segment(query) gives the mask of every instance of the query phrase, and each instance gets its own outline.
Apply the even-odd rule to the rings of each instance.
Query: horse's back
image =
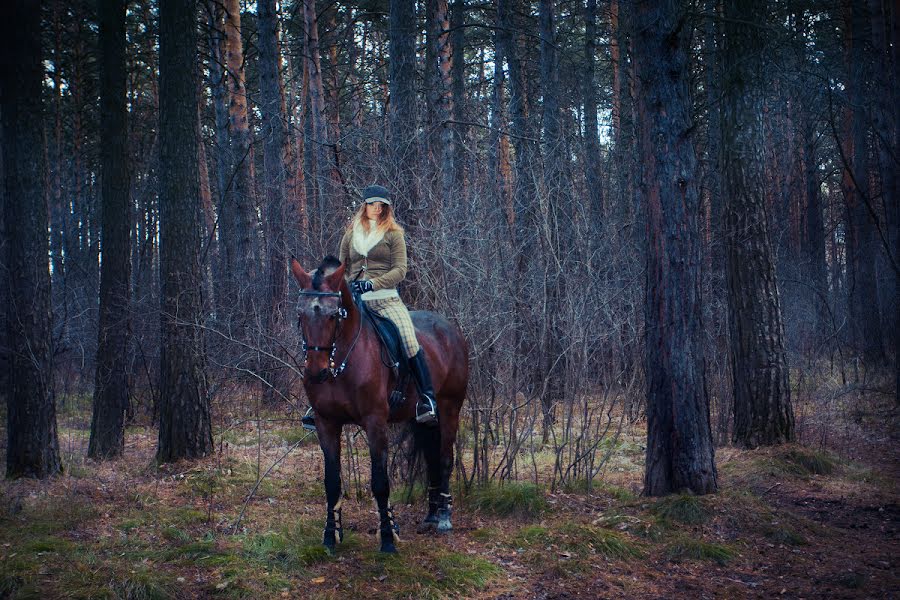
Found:
[[[442,373],[444,377],[436,378],[436,382],[441,380],[455,388],[461,388],[461,392],[464,393],[468,378],[468,350],[466,340],[460,328],[439,314],[431,311],[410,311],[411,315],[420,343],[425,349],[431,363],[430,367],[434,374]]]

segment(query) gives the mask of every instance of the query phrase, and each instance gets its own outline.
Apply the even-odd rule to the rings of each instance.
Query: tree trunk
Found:
[[[784,330],[762,186],[764,152],[762,122],[763,58],[766,5],[758,0],[725,0],[725,42],[723,56],[725,83],[722,113],[722,166],[724,174],[726,275],[728,287],[730,350],[733,385],[735,422],[733,437],[735,443],[748,447],[776,444],[792,440],[794,435],[794,421],[790,400],[789,375],[784,348]]]
[[[126,58],[126,0],[102,0],[99,6],[101,65],[101,126],[100,139],[102,195],[102,254],[100,296],[100,318],[92,422],[88,456],[99,459],[115,458],[124,451],[125,416],[128,408],[129,392],[127,367],[130,331],[130,239],[131,217],[130,176],[127,155]]]
[[[394,191],[396,195],[395,206],[397,213],[403,217],[414,232],[420,219],[416,181],[417,162],[416,125],[416,16],[414,0],[390,0],[389,31],[389,89],[390,93],[389,120],[390,133],[389,138],[390,171],[397,187]]]
[[[647,404],[648,432],[644,495],[657,496],[685,489],[698,495],[717,491],[717,478],[709,417],[709,404],[704,377],[705,369],[700,289],[702,245],[699,222],[700,197],[696,178],[698,170],[692,134],[688,52],[690,29],[685,26],[686,15],[677,0],[642,0],[636,3],[634,61],[638,84],[637,99],[640,150],[642,159],[641,191],[647,212],[646,350]]]
[[[844,191],[848,217],[847,238],[847,254],[849,321],[854,349],[869,367],[879,366],[883,362],[882,327],[879,307],[876,262],[879,246],[872,214],[874,210],[869,183],[870,172],[868,140],[868,119],[865,109],[870,92],[867,83],[867,68],[869,57],[864,45],[870,38],[869,29],[871,25],[863,3],[847,1],[845,8],[847,15],[847,63],[849,79],[847,87],[847,113],[849,128],[845,158],[849,163],[844,172]]]
[[[453,0],[451,8],[450,27],[450,43],[452,47],[451,87],[453,103],[452,110],[453,119],[456,123],[453,128],[455,142],[454,147],[455,187],[457,197],[465,197],[466,179],[466,171],[461,150],[466,142],[468,135],[468,127],[461,123],[466,120],[465,77],[465,0]]]
[[[232,253],[225,256],[225,275],[229,281],[230,295],[225,306],[231,308],[231,315],[242,325],[247,325],[254,312],[254,278],[258,270],[256,222],[256,206],[252,170],[251,138],[249,126],[247,93],[245,84],[243,44],[241,34],[240,0],[225,0],[225,65],[227,69],[228,109],[230,140],[229,166],[228,177],[234,181],[230,186],[226,185],[222,211],[232,213],[227,222],[233,231],[222,231],[223,236],[232,238],[232,243],[228,244]]]
[[[160,224],[161,337],[160,426],[157,460],[163,462],[205,456],[213,450],[210,412],[203,352],[200,249],[201,211],[199,192],[198,146],[199,142],[197,67],[197,25],[195,5],[177,0],[160,0],[160,51]]]
[[[269,404],[276,399],[288,400],[287,380],[284,367],[288,358],[284,352],[281,340],[285,338],[288,255],[285,240],[285,220],[284,202],[287,173],[285,158],[286,143],[284,106],[281,85],[278,17],[276,11],[276,0],[258,0],[260,96],[260,108],[262,115],[262,137],[264,141],[264,164],[266,187],[265,206],[266,222],[268,227],[267,246],[268,278],[266,312],[266,329],[269,357],[265,371],[269,384],[265,389],[265,398]]]
[[[61,471],[57,433],[55,400],[52,392],[51,315],[51,284],[48,266],[48,220],[45,184],[45,164],[41,90],[44,73],[41,49],[40,2],[18,0],[6,9],[0,34],[3,60],[0,66],[0,111],[4,173],[5,237],[8,242],[8,271],[6,276],[8,357],[10,386],[7,395],[7,444],[6,473],[8,477],[29,477],[46,478]]]
[[[434,46],[432,51],[436,62],[430,64],[435,65],[433,99],[436,121],[435,125],[440,133],[438,138],[440,151],[441,203],[452,201],[455,197],[456,175],[454,162],[456,157],[454,132],[453,127],[449,122],[453,116],[455,98],[453,97],[451,76],[453,56],[450,32],[450,18],[447,0],[434,0],[433,20],[431,24],[432,38]],[[432,214],[438,215],[441,207],[433,207]]]

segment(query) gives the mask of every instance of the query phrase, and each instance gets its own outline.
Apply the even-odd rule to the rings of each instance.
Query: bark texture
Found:
[[[172,462],[182,458],[196,458],[209,454],[213,448],[203,349],[200,250],[201,212],[198,157],[199,129],[196,106],[198,101],[197,70],[197,21],[193,3],[186,3],[179,0],[160,0],[160,225],[161,334],[160,427],[157,461]]]
[[[647,212],[646,359],[648,435],[644,495],[656,496],[684,490],[701,495],[717,491],[717,478],[709,417],[709,403],[704,380],[700,283],[702,252],[699,219],[700,198],[696,179],[698,171],[692,132],[688,61],[689,35],[683,4],[674,0],[643,0],[636,3],[634,58],[638,89],[636,98],[639,117],[639,140],[642,163],[641,190]]]
[[[123,451],[125,419],[129,401],[128,366],[130,327],[129,311],[130,301],[130,238],[131,216],[130,181],[127,147],[126,64],[126,0],[101,0],[99,5],[101,65],[101,139],[102,253],[100,295],[100,319],[92,422],[88,456],[101,459],[118,457]]]
[[[766,23],[766,5],[758,0],[726,0],[723,63],[725,78],[722,114],[722,162],[725,205],[725,245],[729,316],[730,350],[733,384],[735,420],[733,438],[735,443],[748,447],[776,444],[792,440],[794,435],[794,421],[790,400],[789,375],[784,347],[784,332],[763,188],[763,70],[764,30],[757,24]]]

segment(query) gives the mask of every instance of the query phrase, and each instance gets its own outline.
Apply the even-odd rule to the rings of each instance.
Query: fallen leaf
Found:
[[[324,576],[320,577],[314,578],[310,581],[314,584],[321,584],[325,583],[326,579]]]

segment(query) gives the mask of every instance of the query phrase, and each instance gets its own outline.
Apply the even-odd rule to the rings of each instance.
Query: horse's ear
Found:
[[[293,275],[302,289],[307,289],[312,287],[312,281],[311,276],[307,273],[296,259],[292,257],[290,265],[291,271]]]
[[[345,265],[341,264],[337,269],[327,276],[325,281],[329,289],[337,291],[340,290],[341,284],[344,277],[345,269]]]

